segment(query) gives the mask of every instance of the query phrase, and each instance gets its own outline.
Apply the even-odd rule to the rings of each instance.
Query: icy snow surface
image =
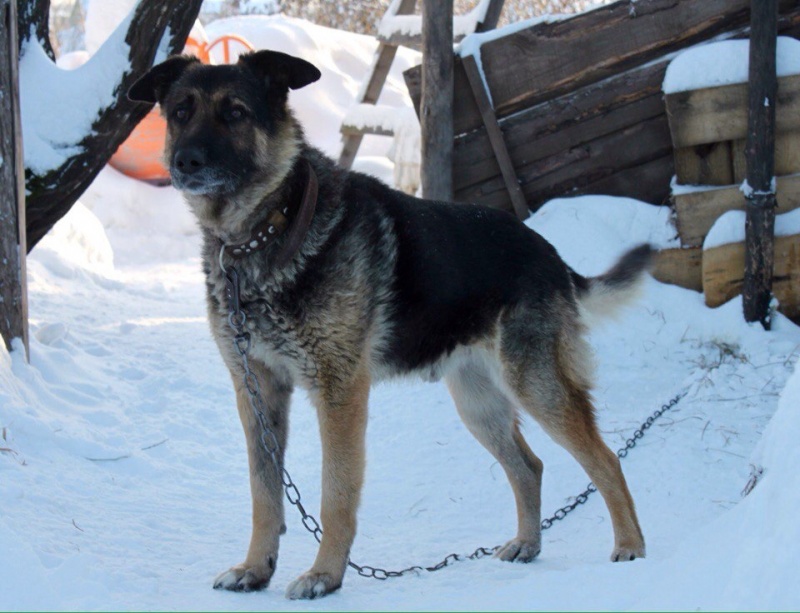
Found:
[[[25,364],[20,350],[0,354],[0,610],[485,610],[797,609],[799,471],[796,434],[800,425],[800,376],[792,374],[800,341],[800,329],[778,314],[772,333],[743,323],[739,298],[715,310],[704,307],[702,295],[647,279],[641,300],[589,336],[598,362],[596,397],[599,425],[608,444],[617,450],[646,417],[678,392],[689,392],[679,405],[655,423],[622,463],[648,543],[647,559],[611,565],[612,534],[607,512],[598,494],[544,534],[542,555],[528,566],[487,559],[461,563],[440,572],[378,582],[347,573],[343,589],[320,602],[289,602],[282,597],[285,586],[312,562],[317,546],[290,508],[273,585],[262,593],[242,594],[211,590],[213,576],[243,559],[250,533],[250,505],[246,454],[230,381],[207,328],[197,230],[176,191],[143,185],[106,168],[74,209],[30,257],[31,365]],[[448,554],[501,543],[514,535],[516,516],[511,491],[502,470],[461,425],[444,385],[409,381],[377,386],[371,396],[366,481],[353,560],[390,568],[434,564]],[[292,100],[313,141],[329,149],[338,138],[338,121],[352,102],[374,50],[374,41],[282,18],[235,19],[213,27],[273,41],[282,51],[295,51],[323,68],[323,82],[293,93]],[[594,275],[605,271],[623,251],[642,241],[672,245],[666,209],[626,199],[586,197],[550,202],[529,220],[580,273]],[[319,507],[320,449],[315,413],[304,392],[293,395],[287,466],[301,488],[306,509]],[[525,417],[524,434],[545,465],[543,511],[548,515],[585,488],[588,479],[574,460]],[[764,469],[760,484],[742,500],[752,463]]]
[[[749,56],[749,40],[725,40],[693,47],[678,55],[668,66],[662,86],[664,93],[668,93],[747,82],[748,78]],[[778,37],[776,55],[778,76],[785,76],[800,73],[800,41],[790,37]]]

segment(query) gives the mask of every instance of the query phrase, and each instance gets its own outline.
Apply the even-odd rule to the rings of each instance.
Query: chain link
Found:
[[[288,472],[282,465],[279,455],[280,446],[275,434],[268,424],[266,417],[267,410],[258,380],[250,368],[248,354],[251,344],[250,334],[245,330],[246,316],[240,305],[238,275],[235,270],[222,268],[226,278],[230,310],[228,321],[234,333],[233,345],[241,359],[244,371],[242,380],[249,394],[252,408],[261,428],[260,442],[269,455],[281,481],[286,497],[290,504],[297,508],[301,516],[302,525],[321,543],[322,529],[317,519],[306,511],[301,501],[300,491]],[[492,555],[500,549],[500,545],[488,548],[480,547],[470,554],[450,554],[437,564],[425,567],[416,565],[395,571],[367,565],[359,565],[348,559],[348,566],[356,571],[360,576],[380,580],[403,576],[407,574],[417,574],[421,571],[434,572],[464,560],[475,560]],[[620,459],[625,458],[656,420],[679,403],[688,394],[688,389],[678,394],[647,418],[616,453]],[[548,530],[556,522],[564,519],[579,506],[586,503],[590,495],[598,490],[591,481],[585,490],[576,496],[572,502],[556,510],[552,516],[541,521],[541,531]]]

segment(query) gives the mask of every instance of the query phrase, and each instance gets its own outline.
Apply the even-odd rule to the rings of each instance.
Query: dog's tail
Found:
[[[571,272],[581,310],[587,314],[591,320],[603,319],[614,316],[621,307],[636,298],[640,291],[645,273],[649,268],[652,261],[652,247],[648,244],[642,244],[625,253],[610,270],[600,276],[587,278],[573,271]]]

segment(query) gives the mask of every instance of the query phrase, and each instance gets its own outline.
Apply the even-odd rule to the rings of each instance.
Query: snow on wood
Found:
[[[342,121],[342,131],[367,132],[384,135],[391,135],[400,130],[402,126],[409,124],[418,128],[419,124],[416,114],[411,108],[399,108],[386,105],[360,104],[351,107]]]
[[[663,92],[670,93],[747,82],[749,62],[749,40],[727,40],[694,47],[678,55],[669,65],[663,83]],[[777,77],[792,75],[800,73],[800,41],[790,37],[780,36],[777,43]]]
[[[133,14],[130,13],[103,44],[100,51],[94,55],[84,64],[73,70],[63,70],[51,61],[35,38],[31,38],[22,50],[20,61],[20,92],[25,166],[40,176],[59,167],[69,159],[81,152],[80,143],[92,130],[92,125],[102,111],[116,100],[116,90],[121,75],[130,70],[129,55],[130,49],[125,38]],[[54,101],[58,101],[58,113],[52,113]]]
[[[421,38],[422,28],[421,15],[396,15],[396,8],[398,2],[393,2],[389,8],[378,26],[378,39],[389,41],[398,36],[408,39],[415,38]],[[484,20],[491,0],[481,0],[474,8],[466,14],[453,16],[453,34],[455,40],[474,34],[478,24]]]
[[[709,231],[703,243],[703,249],[707,250],[731,243],[743,242],[745,238],[745,223],[746,213],[740,210],[726,212],[717,219]],[[800,209],[796,209],[786,213],[775,215],[775,236],[787,236],[800,234]]]

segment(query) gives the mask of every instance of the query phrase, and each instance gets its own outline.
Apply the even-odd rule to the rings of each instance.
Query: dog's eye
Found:
[[[237,106],[226,111],[224,114],[226,121],[230,122],[234,122],[239,120],[243,118],[246,112],[241,108]]]
[[[184,121],[188,119],[189,113],[188,109],[182,107],[175,110],[173,114],[174,118],[179,121]]]

